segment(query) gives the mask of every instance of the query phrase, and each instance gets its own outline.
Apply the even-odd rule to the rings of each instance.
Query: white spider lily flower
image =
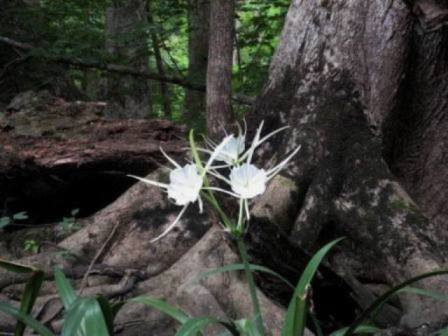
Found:
[[[264,169],[258,169],[254,164],[246,163],[238,167],[234,167],[231,171],[229,178],[230,180],[230,185],[233,192],[243,199],[250,199],[255,197],[264,193],[266,189],[266,184],[268,180],[268,175]]]
[[[236,137],[233,134],[229,136],[230,138],[226,145],[222,149],[219,153],[216,158],[217,161],[224,161],[227,165],[232,165],[239,161],[238,160],[240,156],[245,150],[245,135],[241,135],[241,134]]]
[[[230,140],[230,136],[228,136],[215,148],[202,172],[200,172],[196,165],[189,163],[182,167],[173,159],[170,157],[160,148],[161,152],[167,159],[171,163],[175,166],[175,169],[171,170],[169,177],[171,183],[167,184],[158,182],[132,175],[127,175],[137,179],[147,184],[159,187],[163,189],[168,193],[168,197],[174,200],[175,204],[184,206],[174,221],[158,236],[150,241],[152,243],[157,241],[167,235],[177,224],[186,210],[189,204],[198,201],[200,212],[201,214],[203,210],[203,203],[199,193],[203,187],[204,177],[219,153],[222,149]]]
[[[250,214],[248,201],[251,199],[264,193],[267,187],[267,183],[286,166],[289,162],[297,153],[300,149],[300,146],[293,151],[288,157],[269,170],[261,169],[251,163],[256,148],[273,136],[288,127],[280,128],[261,138],[261,134],[263,126],[263,121],[257,130],[250,148],[243,154],[239,160],[245,160],[244,164],[238,165],[238,164],[233,167],[228,178],[224,176],[217,170],[211,169],[208,173],[227,183],[231,188],[232,192],[218,188],[210,188],[210,189],[226,193],[240,199],[240,210],[245,210],[246,218],[250,219]]]
[[[229,140],[216,157],[216,161],[220,161],[225,163],[224,165],[220,165],[212,167],[214,169],[223,168],[231,166],[239,163],[241,155],[245,152],[245,145],[246,135],[247,129],[245,121],[244,133],[241,129],[240,125],[238,125],[239,132],[237,136],[232,134],[227,136],[227,132],[224,130],[226,134],[226,138],[229,138]],[[218,145],[215,142],[208,138],[204,138],[206,143],[210,149],[204,149],[200,148],[197,150],[211,154],[215,151]]]
[[[188,164],[183,167],[175,169],[170,172],[170,182],[167,188],[168,197],[174,200],[176,205],[185,205],[189,203],[192,203],[199,199],[199,195],[203,182],[203,178],[200,174],[195,164]]]

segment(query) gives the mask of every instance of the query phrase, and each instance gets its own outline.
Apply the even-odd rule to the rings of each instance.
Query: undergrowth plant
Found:
[[[20,221],[28,219],[28,216],[26,212],[24,211],[16,213],[12,216],[13,217],[7,216],[0,217],[0,231],[6,227],[16,222],[16,221]]]
[[[161,234],[154,238],[151,243],[164,238],[177,224],[188,207],[194,203],[198,205],[199,211],[203,212],[203,202],[207,202],[219,217],[222,228],[236,240],[241,263],[229,265],[200,274],[197,280],[219,273],[233,271],[244,271],[248,285],[248,294],[252,301],[253,316],[237,320],[230,320],[209,316],[192,317],[179,308],[170,305],[162,300],[146,296],[135,297],[128,302],[145,304],[168,315],[181,324],[176,336],[192,336],[203,335],[204,329],[211,324],[220,324],[225,331],[221,335],[265,336],[272,335],[291,336],[301,336],[305,334],[306,321],[309,311],[309,300],[311,283],[322,260],[341,239],[334,240],[323,247],[311,258],[295,287],[280,275],[262,266],[250,264],[243,236],[247,228],[251,216],[250,205],[251,200],[265,192],[268,182],[285,167],[298,152],[299,148],[294,149],[287,157],[274,167],[259,167],[253,163],[256,150],[273,136],[287,128],[283,127],[262,137],[263,122],[259,127],[250,145],[246,148],[246,132],[240,129],[239,134],[226,136],[219,144],[209,139],[205,140],[205,147],[201,148],[196,145],[193,131],[190,132],[189,139],[193,162],[182,166],[161,150],[173,167],[169,175],[169,183],[132,176],[142,182],[162,188],[175,204],[182,207],[177,217]],[[103,297],[82,297],[77,294],[60,269],[55,269],[55,280],[59,295],[65,309],[62,335],[73,336],[114,335],[114,317],[124,303],[112,304]],[[278,277],[294,290],[281,331],[268,330],[264,322],[252,272],[267,272]],[[48,328],[33,318],[30,314],[44,278],[43,272],[35,268],[0,260],[0,266],[10,271],[30,274],[19,309],[0,301],[0,311],[10,315],[18,320],[14,336],[22,336],[26,327],[44,336],[54,335]],[[448,274],[445,269],[424,274],[404,282],[388,291],[371,304],[350,326],[333,332],[329,336],[348,336],[356,334],[370,334],[380,331],[373,323],[374,318],[385,302],[398,293],[406,290],[421,295],[445,299],[440,294],[408,287],[414,283],[428,277]],[[238,206],[237,218],[230,218],[219,203],[216,193],[233,198]],[[317,321],[315,321],[318,336],[323,335]]]

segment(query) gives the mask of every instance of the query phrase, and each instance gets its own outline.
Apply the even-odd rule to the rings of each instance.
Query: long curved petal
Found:
[[[166,189],[167,187],[168,189],[168,184],[161,183],[156,181],[149,180],[144,178],[133,175],[127,175],[127,176],[141,181],[147,184],[148,184],[162,188]]]
[[[188,204],[184,206],[176,218],[173,222],[173,223],[169,225],[167,229],[160,235],[150,241],[150,243],[153,243],[159,240],[167,235],[176,225],[179,221],[182,216],[186,210],[188,206]]]
[[[277,165],[271,169],[267,172],[268,177],[268,181],[269,180],[273,177],[282,169],[286,166],[286,165],[292,158],[294,156],[297,154],[301,147],[302,146],[298,146],[289,156]]]
[[[176,168],[181,168],[181,167],[175,160],[168,156],[168,154],[164,151],[162,147],[159,147],[159,149],[168,161],[172,163]]]
[[[214,150],[207,163],[202,173],[202,178],[210,168],[213,162],[219,154],[220,152],[223,148],[230,140],[232,136],[227,136]]]
[[[201,189],[205,190],[209,190],[221,192],[237,198],[241,198],[240,197],[239,195],[224,189],[219,188],[215,187],[204,187]]]

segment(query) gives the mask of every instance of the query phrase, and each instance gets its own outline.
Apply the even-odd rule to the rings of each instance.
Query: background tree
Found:
[[[209,27],[210,5],[210,0],[187,0],[188,20],[188,71],[187,80],[198,85],[205,85],[208,59],[209,39]],[[199,92],[195,90],[186,90],[183,115],[185,120],[191,126],[203,126],[205,123],[206,100],[204,92]]]
[[[232,94],[232,68],[234,40],[234,34],[235,30],[234,26],[235,4],[233,0],[215,0],[211,2],[210,11],[210,26],[209,47],[207,73],[207,85],[206,108],[207,132],[213,139],[223,134],[223,129],[231,123],[234,119],[231,102]]]
[[[145,30],[148,23],[147,0],[136,0],[128,1],[114,0],[110,6],[106,11],[106,22],[105,26],[106,40],[105,48],[110,60],[114,63],[121,63],[141,71],[145,71],[148,67],[148,37]],[[107,112],[112,116],[117,116],[133,118],[144,118],[149,116],[151,112],[151,97],[148,82],[144,80],[136,80],[131,76],[125,76],[109,75],[104,83],[104,88],[103,97],[112,103]]]

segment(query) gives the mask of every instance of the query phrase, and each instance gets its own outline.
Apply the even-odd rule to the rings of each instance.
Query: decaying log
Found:
[[[186,144],[184,140],[185,129],[166,120],[121,120],[104,118],[103,112],[106,104],[99,102],[67,102],[43,92],[37,93],[25,92],[14,99],[0,118],[0,214],[10,215],[16,212],[26,210],[33,221],[38,223],[56,221],[69,214],[72,209],[80,208],[79,216],[84,217],[113,201],[134,182],[126,174],[144,175],[165,163],[165,159],[158,148],[162,147],[170,155],[179,159]]]

